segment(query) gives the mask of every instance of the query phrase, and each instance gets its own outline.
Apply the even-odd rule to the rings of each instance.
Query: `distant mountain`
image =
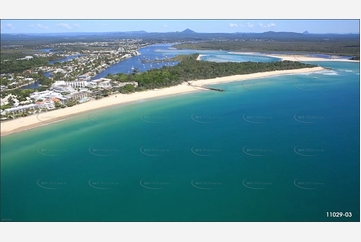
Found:
[[[279,32],[270,31],[266,32],[257,34],[254,35],[264,36],[262,37],[273,39],[273,38],[277,39],[288,38],[294,38],[301,37],[302,35],[301,33],[291,32]]]
[[[188,41],[227,40],[225,39],[232,40],[238,39],[249,40],[261,40],[288,41],[306,41],[325,40],[325,39],[334,41],[359,40],[360,38],[360,34],[312,34],[307,31],[302,33],[290,32],[277,32],[271,31],[260,33],[198,33],[188,28],[180,32],[161,32],[163,33],[140,31],[110,32],[93,32],[61,33],[44,33],[32,34],[28,33],[6,34],[1,33],[0,39],[1,46],[5,45],[24,44],[24,39],[29,43],[29,41],[45,43],[50,43],[56,41],[70,42],[73,41],[75,42],[80,40],[84,42],[101,41],[105,39],[114,39],[125,38],[129,39],[136,38],[153,41],[180,41],[178,40]]]
[[[183,31],[179,33],[186,34],[196,34],[196,32],[188,28]]]
[[[136,34],[147,34],[147,32],[143,30],[139,30],[141,31],[132,31],[118,32],[116,33],[121,33]]]

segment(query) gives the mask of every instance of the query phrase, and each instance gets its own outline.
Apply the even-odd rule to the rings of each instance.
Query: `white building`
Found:
[[[19,106],[12,108],[5,109],[3,113],[5,114],[14,113],[12,114],[17,113],[18,113],[29,110],[33,110],[39,106],[35,104],[28,104],[30,105],[25,105]]]
[[[101,81],[103,82],[98,82],[98,87],[103,88],[107,88],[105,89],[110,88],[112,87],[111,82],[112,81]]]
[[[55,70],[54,73],[58,73],[59,72],[63,74],[66,74],[67,72],[67,71],[60,68],[59,68]]]
[[[76,90],[70,85],[68,85],[68,83],[64,81],[57,81],[49,88],[55,92],[70,92],[68,93],[76,92]]]
[[[41,102],[36,102],[37,107],[43,109],[49,109],[47,110],[55,109],[55,105],[54,101],[50,99],[47,99]]]
[[[70,94],[72,99],[75,100],[79,100],[84,98],[92,96],[91,95],[91,93],[87,92],[86,92],[82,91],[84,92],[79,92]]]
[[[1,106],[9,104],[9,101],[8,100],[10,97],[14,100],[16,100],[16,96],[11,94],[7,95],[5,98],[1,98],[0,100],[0,104],[3,105]]]
[[[30,95],[30,98],[32,98],[36,101],[41,100],[45,100],[53,98],[56,98],[60,100],[64,100],[64,98],[62,94],[54,91],[44,91],[42,92],[35,92]]]
[[[79,78],[77,79],[87,81],[91,79],[91,77],[89,73],[86,73],[77,77]]]
[[[90,82],[87,84],[91,87],[95,87],[96,84],[96,87],[105,88],[105,89],[110,88],[112,87],[111,82],[112,80],[108,78],[99,78],[101,79],[97,79]]]
[[[134,86],[134,87],[138,87],[138,82],[133,82],[135,81],[131,82],[123,82],[119,83],[119,85],[117,86],[121,87],[126,86],[124,85],[130,84]]]
[[[23,58],[19,58],[16,60],[29,60],[33,58],[33,56],[26,56]]]
[[[66,85],[71,86],[73,88],[82,88],[87,86],[88,84],[88,82],[86,81],[70,81],[66,82]]]

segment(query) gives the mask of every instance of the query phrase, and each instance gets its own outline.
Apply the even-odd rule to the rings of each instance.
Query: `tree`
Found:
[[[109,90],[104,89],[102,91],[101,90],[102,96],[107,97],[105,96],[109,96]]]
[[[14,105],[15,101],[14,101],[12,96],[11,95],[8,99],[9,104],[12,106]]]
[[[55,107],[57,108],[61,108],[63,105],[59,102],[55,102]]]
[[[120,88],[119,91],[121,93],[131,93],[135,91],[135,89],[134,85],[130,84],[126,84],[126,85]]]

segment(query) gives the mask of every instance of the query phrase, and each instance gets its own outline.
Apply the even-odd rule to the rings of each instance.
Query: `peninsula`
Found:
[[[265,71],[260,71],[254,72],[250,71],[246,74],[233,74],[228,76],[216,77],[205,79],[200,79],[186,80],[181,81],[175,85],[161,88],[156,88],[125,94],[119,93],[113,94],[98,100],[93,99],[87,102],[75,105],[74,106],[35,114],[28,116],[6,121],[1,123],[1,136],[53,123],[73,117],[74,115],[115,105],[119,105],[142,100],[149,100],[149,99],[200,91],[208,91],[189,85],[192,84],[199,86],[223,83],[238,81],[242,81],[272,76],[281,75],[303,73],[322,71],[325,68],[300,63],[296,63],[297,67],[292,68],[291,70],[290,65],[295,63],[279,62],[280,65],[285,64],[282,69],[277,69]],[[191,60],[199,57],[194,55],[190,57],[190,62]],[[226,63],[232,65],[237,67],[237,63]],[[264,65],[263,69],[267,63],[257,63],[260,65]],[[191,76],[197,76],[194,72]],[[159,71],[154,70],[153,72],[157,72],[159,75]],[[149,75],[149,73],[145,73],[144,75]],[[216,63],[208,63],[213,65]],[[182,64],[188,64],[186,62]]]

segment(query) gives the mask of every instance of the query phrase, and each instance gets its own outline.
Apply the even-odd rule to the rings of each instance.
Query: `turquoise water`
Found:
[[[227,92],[203,91],[171,97],[143,101],[79,115],[69,120],[3,137],[1,143],[1,221],[219,221],[259,222],[278,221],[360,221],[360,132],[359,128],[360,108],[359,63],[316,62],[331,69],[319,73],[288,75],[217,85],[213,85]],[[326,212],[348,212],[347,217],[337,218],[327,217]]]
[[[242,62],[251,61],[264,62],[279,61],[279,58],[269,57],[262,55],[245,55],[233,54],[226,51],[202,50],[178,50],[171,47],[177,43],[170,43],[166,44],[157,44],[144,47],[139,49],[140,55],[125,60],[111,66],[92,78],[93,80],[101,78],[111,74],[123,73],[128,74],[132,72],[132,68],[137,68],[141,72],[146,71],[152,69],[158,69],[164,66],[174,66],[179,62],[173,61],[163,61],[178,55],[187,55],[191,54],[198,53],[202,55],[201,59],[206,61],[225,62],[229,61],[236,62]],[[148,62],[150,61],[158,61],[156,62]],[[159,61],[164,60],[161,62]]]

